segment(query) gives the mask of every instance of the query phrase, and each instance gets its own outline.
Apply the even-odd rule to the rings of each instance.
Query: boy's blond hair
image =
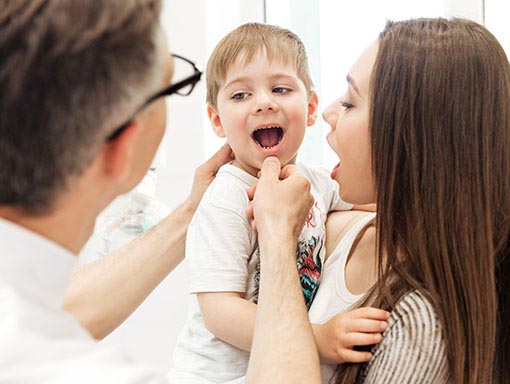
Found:
[[[213,107],[217,107],[217,98],[220,87],[226,78],[227,72],[231,65],[242,55],[244,62],[249,63],[261,50],[265,50],[269,61],[276,60],[294,64],[299,78],[303,81],[308,93],[312,91],[313,85],[309,70],[307,54],[304,45],[298,36],[289,30],[272,25],[257,23],[247,23],[237,28],[224,37],[214,49],[208,61],[206,72],[207,94],[207,103]]]

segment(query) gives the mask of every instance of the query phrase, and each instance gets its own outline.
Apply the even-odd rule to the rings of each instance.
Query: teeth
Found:
[[[273,128],[278,129],[276,128],[280,128],[282,127],[278,126],[274,125],[276,126],[270,126],[259,128],[255,131],[266,129],[270,129]]]
[[[272,125],[270,126],[262,127],[257,129],[252,133],[252,137],[258,145],[262,148],[267,150],[272,148],[280,143],[284,135],[283,128],[277,125]],[[262,145],[260,141],[258,140],[259,136],[260,135],[256,132],[259,132],[268,129],[276,129],[278,133],[278,138],[277,142],[273,145],[267,146]]]

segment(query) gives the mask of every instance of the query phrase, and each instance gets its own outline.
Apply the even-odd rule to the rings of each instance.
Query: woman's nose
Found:
[[[323,119],[330,125],[332,131],[335,129],[337,117],[334,107],[334,103],[330,105],[324,110],[324,111],[322,115]]]

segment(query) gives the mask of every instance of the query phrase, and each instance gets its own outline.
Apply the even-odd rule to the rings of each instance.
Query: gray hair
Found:
[[[17,206],[33,214],[49,209],[73,179],[81,174],[91,162],[107,136],[120,124],[124,123],[149,94],[157,90],[162,78],[161,51],[161,31],[158,23],[162,0],[117,0],[99,1],[77,0],[18,0],[0,2],[0,115],[0,205]]]

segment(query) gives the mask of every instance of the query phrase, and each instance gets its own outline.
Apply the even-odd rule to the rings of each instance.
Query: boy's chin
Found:
[[[272,155],[266,156],[258,165],[259,170],[262,166],[262,164],[267,157],[277,157],[280,162],[282,168],[283,167],[287,165],[292,165],[296,163],[297,156],[293,156],[292,158],[284,157],[279,154],[277,155]]]
[[[242,169],[253,176],[258,177],[258,173],[262,167],[263,163],[267,157],[273,157],[273,155],[269,155],[259,159],[255,161],[249,162],[242,162],[237,160],[233,160],[231,164],[237,167]],[[282,168],[287,165],[295,164],[296,162],[297,155],[295,155],[289,159],[288,157],[283,157],[277,154],[276,156],[280,162]]]

